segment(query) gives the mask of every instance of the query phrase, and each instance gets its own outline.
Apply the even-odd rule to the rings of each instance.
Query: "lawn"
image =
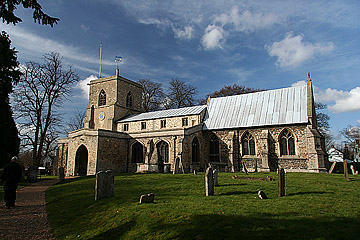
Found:
[[[180,175],[164,174],[123,174],[115,177],[115,197],[94,201],[94,195],[95,177],[84,177],[67,180],[48,189],[46,195],[48,217],[54,233],[57,239],[360,239],[359,227],[360,223],[360,176],[351,176],[351,181],[347,183],[342,175],[291,173],[286,173],[286,196],[277,198],[277,181],[271,181],[232,179],[233,175],[245,177],[245,173],[219,173],[219,182],[220,186],[215,188],[215,196],[205,197],[204,172],[197,175],[189,174]],[[140,194],[155,193],[155,204],[139,204]],[[269,175],[277,179],[276,173],[250,173],[249,177],[264,178]],[[265,200],[258,199],[257,190],[263,190],[269,198]]]

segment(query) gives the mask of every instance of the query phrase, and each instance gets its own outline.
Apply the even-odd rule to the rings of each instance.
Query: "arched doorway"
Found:
[[[157,147],[158,163],[159,168],[159,172],[164,172],[164,164],[169,162],[169,145],[165,141],[161,141],[155,146]]]
[[[81,145],[78,149],[76,153],[75,162],[75,169],[74,174],[78,176],[85,176],[87,175],[88,157],[88,152],[87,148],[83,145]]]
[[[142,163],[144,162],[143,153],[143,145],[139,142],[135,142],[132,146],[132,163]]]

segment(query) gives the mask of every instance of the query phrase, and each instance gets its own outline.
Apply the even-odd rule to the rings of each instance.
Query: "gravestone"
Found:
[[[285,172],[283,168],[282,168],[278,170],[278,197],[286,196],[285,195]]]
[[[180,159],[178,158],[176,158],[175,163],[173,174],[179,174],[180,172]]]
[[[350,168],[352,172],[352,175],[357,175],[357,174],[353,165],[350,165]]]
[[[213,170],[214,185],[215,187],[219,186],[218,183],[218,170],[216,169]]]
[[[27,171],[27,180],[30,182],[36,182],[37,178],[37,174],[38,168],[37,166],[30,166]]]
[[[337,162],[336,161],[334,162],[333,163],[329,171],[329,173],[330,175],[333,171],[335,167]]]
[[[258,193],[259,198],[262,199],[268,199],[267,195],[266,195],[261,189]]]
[[[59,173],[59,179],[60,181],[64,181],[65,177],[65,172],[63,167],[61,167],[58,169]]]
[[[109,170],[105,171],[101,171],[96,174],[95,196],[95,200],[98,200],[103,198],[110,197],[114,196],[114,176],[113,171]]]
[[[197,175],[197,170],[194,170],[193,173],[195,175]]]
[[[140,200],[140,204],[145,203],[153,203],[154,201],[154,196],[156,196],[152,193],[149,194],[141,195]]]
[[[344,159],[343,165],[344,169],[344,174],[346,181],[350,181],[348,172],[347,161]]]
[[[205,178],[205,184],[206,192],[206,196],[213,196],[214,194],[214,184],[213,173],[213,169],[210,167],[208,167],[206,171]]]

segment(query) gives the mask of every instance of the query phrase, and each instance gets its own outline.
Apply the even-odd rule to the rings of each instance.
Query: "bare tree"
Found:
[[[143,87],[142,97],[142,101],[143,109],[145,112],[154,111],[161,109],[161,105],[165,96],[163,92],[162,84],[160,83],[156,83],[149,80],[151,79],[139,79],[139,81],[138,81]]]
[[[65,133],[72,131],[74,131],[80,129],[84,127],[84,121],[86,117],[86,111],[84,111],[77,109],[77,110],[73,112],[73,114],[67,123],[66,130],[65,128]]]
[[[317,122],[317,127],[319,131],[324,138],[325,140],[325,145],[326,149],[329,149],[333,143],[333,137],[330,130],[330,123],[329,125],[330,116],[327,114],[319,111],[326,109],[326,104],[321,103],[319,102],[315,102],[315,106]]]
[[[62,57],[57,53],[52,53],[44,55],[44,64],[40,64],[32,62],[27,63],[22,70],[24,74],[21,79],[14,94],[15,110],[17,121],[22,128],[20,132],[24,145],[31,147],[33,154],[33,164],[39,166],[42,157],[50,151],[58,134],[57,130],[57,126],[61,124],[59,115],[56,110],[61,106],[62,101],[70,92],[70,88],[78,79],[70,65],[66,70],[63,66],[62,61]]]
[[[263,91],[265,91],[263,89],[259,89],[251,88],[243,86],[240,86],[236,84],[231,85],[226,85],[218,91],[216,91],[210,94],[208,94],[206,98],[199,101],[200,104],[206,104],[207,100],[209,96],[212,98],[230,96],[243,94],[256,92]]]
[[[188,85],[182,80],[176,79],[172,79],[169,87],[167,96],[164,102],[164,107],[167,109],[174,108],[178,108],[192,106],[196,103],[194,98],[195,96],[198,92],[194,86]]]

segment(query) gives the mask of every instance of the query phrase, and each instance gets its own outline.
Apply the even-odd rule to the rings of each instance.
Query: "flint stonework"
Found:
[[[100,199],[114,196],[114,176],[113,171],[109,170],[105,171],[107,172],[101,171],[96,174],[95,197],[95,200],[99,200]]]

